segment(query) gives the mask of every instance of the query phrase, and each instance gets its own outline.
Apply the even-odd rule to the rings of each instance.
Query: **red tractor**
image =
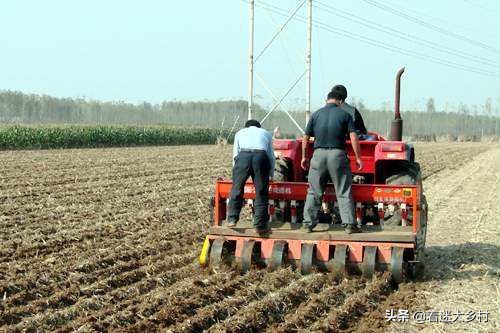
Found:
[[[338,274],[357,273],[369,277],[376,271],[391,270],[394,281],[399,282],[407,276],[414,276],[420,273],[423,267],[420,259],[425,243],[427,219],[427,206],[423,191],[419,164],[415,162],[414,146],[402,141],[402,121],[399,110],[400,80],[404,68],[396,75],[395,118],[392,123],[389,141],[377,133],[370,133],[372,140],[360,141],[363,170],[357,171],[354,155],[349,140],[346,145],[353,175],[353,196],[357,221],[361,225],[363,233],[349,234],[344,233],[337,210],[335,193],[332,185],[328,184],[323,200],[321,222],[311,234],[301,230],[302,212],[308,187],[307,172],[300,167],[302,157],[301,140],[278,139],[273,142],[276,158],[275,182],[271,182],[269,211],[271,220],[271,234],[261,237],[255,232],[250,222],[240,221],[237,228],[225,228],[226,207],[232,185],[230,180],[219,179],[215,185],[215,195],[212,201],[212,225],[205,240],[200,257],[200,264],[216,266],[224,262],[235,262],[242,271],[246,271],[253,265],[267,266],[272,270],[289,262],[306,274],[315,266]],[[255,197],[253,184],[249,181],[245,187],[244,197],[250,208]],[[309,152],[313,152],[311,140]]]

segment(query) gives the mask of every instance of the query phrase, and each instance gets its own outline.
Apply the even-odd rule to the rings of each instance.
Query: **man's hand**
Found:
[[[309,161],[306,156],[307,156],[307,150],[309,142],[310,137],[308,135],[304,135],[302,141],[302,155],[301,166],[303,170],[307,170],[309,167]]]
[[[303,170],[307,170],[309,167],[310,162],[308,158],[303,157],[301,161],[301,166]]]
[[[363,163],[361,159],[359,157],[357,158],[356,159],[357,171],[361,171],[363,167]]]
[[[358,168],[357,171],[361,171],[362,167],[363,167],[363,163],[360,157],[360,150],[361,152],[358,136],[354,131],[350,133],[351,144],[355,155],[356,157],[356,163]]]

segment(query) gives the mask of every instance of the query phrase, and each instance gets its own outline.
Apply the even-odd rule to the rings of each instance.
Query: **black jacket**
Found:
[[[354,122],[354,127],[358,135],[361,134],[367,134],[367,130],[364,124],[363,118],[362,117],[358,109],[344,102],[340,107],[344,110],[348,112],[353,118]]]

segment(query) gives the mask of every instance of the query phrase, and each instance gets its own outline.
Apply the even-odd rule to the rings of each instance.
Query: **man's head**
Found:
[[[245,127],[247,128],[253,126],[260,128],[261,128],[261,125],[259,121],[252,119],[247,121],[246,120]]]
[[[347,96],[347,89],[342,85],[337,85],[332,88],[332,89],[328,94],[327,99],[328,101],[332,101],[336,104],[340,104],[344,102],[346,100]]]

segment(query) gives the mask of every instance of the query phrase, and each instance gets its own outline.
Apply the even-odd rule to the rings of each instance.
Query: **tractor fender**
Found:
[[[399,141],[384,141],[378,143],[375,148],[374,157],[374,162],[383,161],[393,160],[398,161],[406,160],[411,162],[414,161],[414,150],[413,145],[409,144]]]

